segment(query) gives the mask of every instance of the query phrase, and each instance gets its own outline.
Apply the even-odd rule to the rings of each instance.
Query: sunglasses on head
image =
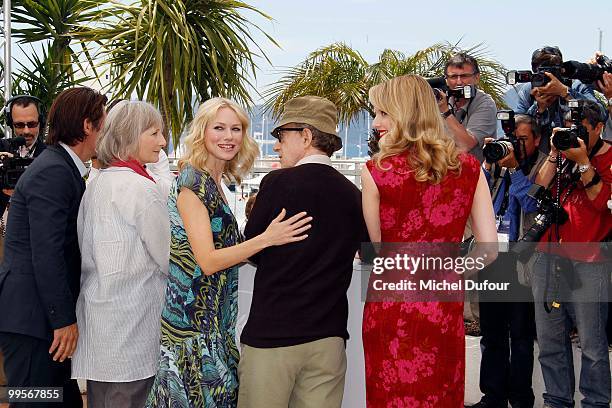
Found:
[[[535,56],[540,54],[544,54],[555,55],[561,57],[561,53],[560,49],[556,46],[547,46],[535,50],[531,56]]]

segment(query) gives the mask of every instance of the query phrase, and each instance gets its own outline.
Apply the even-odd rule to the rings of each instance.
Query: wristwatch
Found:
[[[591,167],[591,164],[589,163],[586,164],[578,165],[578,172],[580,173],[584,173],[588,171]]]
[[[452,113],[452,110],[448,109],[450,110],[445,111],[447,112],[441,113],[442,118],[445,119],[449,117]]]
[[[518,168],[508,168],[507,170],[509,174],[509,175],[513,175],[515,173],[520,170],[520,167],[516,167]]]

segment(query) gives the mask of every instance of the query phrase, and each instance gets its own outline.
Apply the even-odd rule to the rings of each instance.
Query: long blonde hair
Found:
[[[417,75],[405,75],[388,80],[369,89],[369,98],[374,107],[388,114],[394,125],[379,141],[380,150],[373,158],[378,168],[384,171],[390,170],[390,166],[383,168],[382,161],[386,158],[409,151],[408,158],[408,163],[415,173],[415,179],[421,182],[440,183],[449,171],[460,173],[461,167],[455,143],[447,133],[432,89],[424,79]]]
[[[201,171],[204,170],[206,161],[208,154],[205,143],[205,132],[208,126],[214,119],[217,113],[220,108],[230,108],[237,114],[242,126],[242,141],[240,150],[233,159],[228,162],[224,171],[224,175],[229,178],[234,180],[239,184],[244,176],[249,172],[253,165],[255,160],[259,154],[259,149],[257,144],[248,133],[249,123],[249,118],[245,111],[233,101],[223,98],[217,97],[206,101],[199,108],[189,128],[189,132],[185,139],[186,152],[179,162],[179,169],[182,169],[184,165],[188,163],[195,168]]]

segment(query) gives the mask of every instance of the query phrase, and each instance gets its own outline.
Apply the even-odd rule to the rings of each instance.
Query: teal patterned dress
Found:
[[[207,208],[211,223],[214,245],[218,249],[235,245],[242,240],[237,223],[229,208],[224,202],[212,177],[206,172],[200,172],[187,164],[181,171],[172,187],[168,203],[171,229],[171,240],[169,278],[161,322],[161,347],[158,371],[146,407],[204,407],[227,408],[237,406],[238,388],[237,368],[239,356],[235,340],[235,331],[237,315],[238,268],[234,267],[206,276],[197,264],[176,206],[178,193],[182,187],[190,188]]]

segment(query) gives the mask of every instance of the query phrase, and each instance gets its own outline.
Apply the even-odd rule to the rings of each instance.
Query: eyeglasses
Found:
[[[302,127],[297,127],[295,128],[278,128],[274,129],[271,133],[271,135],[281,141],[283,132],[292,131],[302,132],[305,129]]]
[[[477,73],[473,72],[471,73],[457,74],[445,75],[445,77],[446,79],[454,81],[460,78],[464,80],[468,79],[472,77]]]
[[[30,130],[31,129],[38,127],[39,123],[38,121],[32,121],[30,122],[14,122],[13,124],[14,128],[19,129],[23,129],[27,126]]]

